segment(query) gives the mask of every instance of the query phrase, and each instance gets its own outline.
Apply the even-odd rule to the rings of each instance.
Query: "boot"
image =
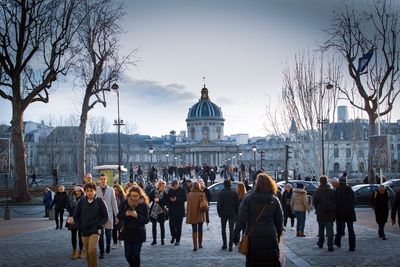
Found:
[[[204,233],[200,232],[198,234],[198,241],[199,249],[203,248],[202,243],[203,234]]]
[[[301,232],[299,231],[297,231],[296,234],[297,237],[301,237]]]
[[[193,251],[197,251],[197,235],[199,234],[195,233],[192,233],[193,247]]]
[[[77,259],[81,259],[83,255],[83,250],[79,250],[79,251],[80,252],[76,253],[76,257]]]
[[[74,248],[70,257],[70,259],[76,259],[77,255],[77,253],[75,249]]]
[[[304,231],[300,231],[300,237],[306,237],[306,234],[305,236]]]

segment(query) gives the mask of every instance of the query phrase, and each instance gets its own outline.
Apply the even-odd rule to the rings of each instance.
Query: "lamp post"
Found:
[[[151,145],[149,149],[150,157],[150,165],[152,168],[153,156],[154,150],[152,146]]]
[[[325,165],[324,148],[324,124],[330,122],[326,119],[319,119],[318,118],[317,123],[321,125],[321,157],[322,171],[322,175],[325,175]]]
[[[235,154],[232,154],[232,165],[236,166],[235,165],[235,156],[236,158]]]
[[[117,120],[114,120],[114,124],[113,125],[117,126],[118,132],[118,165],[119,183],[120,185],[122,181],[121,172],[121,150],[120,131],[120,126],[123,125],[123,120],[120,119],[120,115],[119,96],[119,87],[117,83],[114,83],[111,87],[111,89],[115,91],[117,94],[117,108],[118,112],[117,117],[118,115]]]
[[[254,158],[254,166],[255,170],[254,168],[255,172],[257,168],[256,167],[256,156],[257,148],[254,144],[252,147]]]
[[[175,154],[174,158],[175,162],[175,167],[177,164],[177,156]]]
[[[165,156],[166,156],[166,161],[168,167],[169,156],[169,152],[167,152]]]

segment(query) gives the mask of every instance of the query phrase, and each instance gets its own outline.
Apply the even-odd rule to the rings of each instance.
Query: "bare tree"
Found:
[[[23,124],[23,114],[27,107],[33,102],[42,102],[47,103],[49,99],[49,90],[60,74],[64,74],[68,71],[73,55],[67,51],[72,45],[74,35],[79,25],[79,21],[82,17],[77,0],[23,0],[19,1],[13,0],[0,0],[0,96],[12,102],[12,143],[15,168],[15,190],[13,196],[15,201],[25,201],[30,199],[27,188],[26,165],[24,157]]]
[[[109,124],[104,117],[91,117],[88,121],[88,130],[91,142],[95,149],[96,161],[97,164],[103,164],[105,161],[105,155],[106,151],[104,143],[104,133],[105,133],[109,130],[110,126]]]
[[[118,36],[123,32],[118,23],[125,13],[124,13],[122,5],[112,0],[84,0],[82,2],[85,8],[90,12],[84,21],[78,34],[80,46],[77,51],[79,59],[75,69],[78,77],[85,89],[85,93],[82,104],[79,128],[79,137],[80,141],[78,146],[79,150],[78,155],[78,179],[80,180],[86,171],[85,167],[86,130],[89,111],[97,104],[99,103],[106,107],[106,97],[105,92],[110,90],[111,83],[117,80],[119,75],[130,62],[133,52],[126,57],[120,58],[118,54],[120,47]]]

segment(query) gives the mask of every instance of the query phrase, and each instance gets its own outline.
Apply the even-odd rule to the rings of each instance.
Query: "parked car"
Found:
[[[295,180],[288,180],[288,183],[290,183],[294,189],[298,188],[298,184],[300,183],[304,185],[304,190],[306,190],[308,195],[312,195],[314,192],[318,187],[318,181],[313,181]],[[277,184],[283,188],[285,187],[286,181],[281,181],[277,183]]]
[[[352,188],[355,193],[355,204],[358,205],[363,205],[372,206],[372,201],[373,195],[377,189],[379,185],[377,184],[360,184],[352,187]],[[387,190],[389,194],[389,205],[391,206],[392,203],[394,198],[394,193],[393,191],[390,187],[386,186]]]
[[[217,202],[218,194],[224,189],[224,185],[223,182],[217,182],[219,183],[215,183],[208,187],[209,190],[211,195],[211,202]],[[237,181],[232,181],[231,186],[232,189],[235,191],[238,183]]]
[[[400,190],[400,179],[391,179],[383,183],[386,186],[390,187],[394,192],[395,193]]]

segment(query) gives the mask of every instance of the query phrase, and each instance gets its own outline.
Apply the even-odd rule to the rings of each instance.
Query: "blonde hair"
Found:
[[[125,191],[120,184],[114,184],[113,187],[115,189],[122,195],[124,199],[126,199],[126,195]]]
[[[65,186],[63,185],[61,185],[58,187],[58,191],[63,192],[65,191]]]
[[[236,190],[239,196],[240,201],[241,200],[244,199],[245,196],[247,192],[246,188],[244,184],[245,183],[239,182],[238,182]]]

